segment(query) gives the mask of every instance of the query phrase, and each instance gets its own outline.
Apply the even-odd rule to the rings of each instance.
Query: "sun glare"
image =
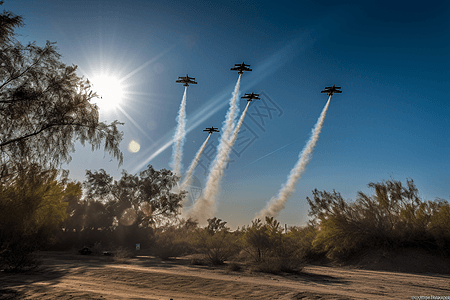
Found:
[[[94,76],[91,81],[92,83],[92,90],[96,92],[99,97],[95,101],[99,108],[103,110],[110,110],[116,108],[120,104],[123,99],[124,95],[124,89],[119,79],[115,77],[107,75],[100,75],[98,76]]]

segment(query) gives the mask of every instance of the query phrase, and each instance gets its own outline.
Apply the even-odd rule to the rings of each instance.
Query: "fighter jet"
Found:
[[[229,70],[234,70],[238,71],[238,74],[243,74],[243,71],[251,71],[253,70],[247,67],[250,67],[250,65],[244,63],[244,62],[241,64],[235,64],[235,66]]]
[[[246,94],[242,97],[240,98],[242,99],[246,99],[246,100],[251,102],[253,100],[260,100],[259,95],[260,94],[254,94],[253,92],[250,94]]]
[[[212,128],[207,128],[204,130],[202,130],[210,133],[210,134],[214,132],[219,132],[218,128],[210,127]]]
[[[328,96],[332,96],[334,92],[335,93],[341,93],[343,92],[337,89],[341,89],[341,87],[337,87],[334,85],[331,87],[325,87],[325,89],[320,93],[327,93]]]
[[[178,83],[184,83],[183,86],[189,86],[189,84],[197,84],[197,82],[195,82],[195,78],[189,77],[188,74],[184,77],[178,77],[178,80],[175,81]]]

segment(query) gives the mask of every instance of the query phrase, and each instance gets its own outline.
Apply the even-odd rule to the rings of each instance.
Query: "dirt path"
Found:
[[[127,264],[118,264],[107,258],[69,255],[46,254],[43,265],[39,270],[23,274],[0,274],[0,299],[168,299],[178,300],[183,299],[395,299],[409,299],[413,296],[450,296],[450,276],[431,274],[414,274],[372,271],[316,266],[308,266],[298,275],[282,275],[253,274],[246,272],[233,272],[223,268],[213,269],[209,267],[188,265],[187,260],[164,262],[148,257],[131,258]]]

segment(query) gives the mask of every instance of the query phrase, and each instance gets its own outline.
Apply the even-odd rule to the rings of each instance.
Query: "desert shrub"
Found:
[[[289,232],[285,235],[285,239],[287,239],[289,244],[296,246],[295,252],[296,256],[301,260],[306,262],[306,261],[318,259],[322,257],[322,253],[314,250],[312,244],[318,233],[317,228],[311,224],[306,225],[308,226],[302,227],[298,227],[294,226],[289,228]]]
[[[253,220],[251,225],[243,228],[244,235],[243,236],[243,249],[252,257],[255,262],[259,262],[263,261],[266,255],[273,247],[274,241],[271,237],[268,227],[262,223],[260,219],[256,219],[258,220]]]
[[[303,264],[300,260],[294,258],[282,257],[273,256],[269,256],[262,261],[252,265],[252,270],[258,272],[270,273],[274,274],[285,273],[293,273],[300,272],[302,268]]]
[[[446,256],[450,256],[450,207],[449,203],[442,200],[443,199],[439,199],[432,203],[434,209],[434,213],[430,216],[429,231],[434,238],[437,246],[440,251]]]
[[[207,263],[204,258],[206,258],[203,255],[199,254],[194,254],[191,259],[189,264],[201,266],[207,265]]]
[[[412,180],[407,180],[405,187],[400,181],[391,180],[378,183],[369,183],[369,187],[373,189],[375,193],[371,197],[359,191],[355,202],[345,202],[340,194],[334,191],[333,193],[313,191],[313,200],[307,198],[310,208],[310,214],[313,218],[311,222],[320,229],[312,243],[313,250],[326,252],[329,259],[346,260],[355,255],[360,254],[369,249],[380,248],[388,250],[397,250],[401,248],[410,247],[422,248],[429,251],[444,251],[450,240],[450,222],[448,222],[449,204],[443,200],[423,202],[418,196],[418,191]]]
[[[180,256],[188,252],[190,246],[183,238],[175,229],[168,229],[164,231],[156,233],[153,240],[152,253],[157,256],[164,260],[174,257]]]
[[[195,240],[195,246],[198,252],[202,253],[207,261],[212,264],[215,265],[223,264],[227,259],[239,252],[239,249],[236,236],[233,233],[229,232],[229,228],[226,227],[226,222],[223,221],[214,217],[213,219],[208,219],[208,226],[205,228],[197,229],[196,239]]]
[[[282,234],[283,230],[279,222],[272,217],[266,217],[266,223],[264,224],[258,219],[253,221],[251,225],[243,229],[243,247],[253,260],[255,269],[264,272],[274,273],[283,272],[292,272],[301,269],[303,258],[299,250],[297,237],[293,234]]]
[[[155,232],[154,238],[152,240],[153,244],[151,248],[154,255],[159,257],[164,260],[194,252],[193,251],[193,247],[191,243],[196,230],[198,223],[189,218],[188,220],[181,220],[178,224],[174,224],[160,227]]]

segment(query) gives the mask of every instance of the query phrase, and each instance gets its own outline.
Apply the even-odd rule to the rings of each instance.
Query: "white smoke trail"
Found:
[[[224,174],[224,171],[228,162],[230,152],[236,140],[250,103],[249,101],[241,116],[229,141],[222,141],[221,146],[223,147],[219,147],[218,153],[211,167],[206,186],[203,194],[195,203],[193,209],[187,214],[191,217],[198,220],[200,224],[205,222],[207,219],[212,217],[216,210],[216,205],[215,200],[220,188],[220,182]]]
[[[273,197],[269,202],[264,209],[259,212],[256,218],[264,220],[266,216],[273,217],[277,217],[279,213],[285,206],[285,204],[290,196],[295,192],[295,185],[304,173],[308,164],[311,160],[313,152],[318,140],[330,102],[332,96],[330,96],[314,128],[313,128],[311,137],[302,151],[299,156],[299,160],[295,166],[291,171],[286,183],[282,187],[278,193],[277,197]]]
[[[180,190],[185,190],[192,182],[192,174],[197,165],[204,150],[212,134],[211,132],[198,151],[194,159],[189,167],[184,179],[181,185],[180,186]]]
[[[185,132],[186,118],[185,114],[186,102],[187,87],[186,85],[184,92],[178,115],[176,120],[177,122],[177,128],[174,136],[173,153],[173,160],[171,164],[173,167],[174,174],[180,176],[181,174],[181,168],[183,151],[183,147],[185,140]]]
[[[250,101],[249,101],[246,106],[236,126],[232,136],[229,142],[228,152],[229,154],[229,152],[233,146],[237,138],[240,128],[241,127],[247,111],[249,107],[250,103]]]
[[[187,213],[189,217],[196,218],[203,222],[211,213],[215,211],[215,197],[219,189],[219,183],[220,179],[223,175],[223,170],[222,166],[226,165],[227,155],[226,155],[230,137],[233,132],[235,120],[238,110],[237,100],[239,95],[239,92],[241,77],[240,73],[233,93],[223,126],[219,144],[217,148],[217,154],[212,164],[211,165],[205,189],[203,195],[198,199],[191,210]]]
[[[230,106],[228,111],[227,112],[226,116],[225,121],[222,127],[222,132],[220,144],[218,148],[220,148],[224,142],[228,141],[228,140],[230,136],[233,131],[236,117],[239,111],[239,109],[237,101],[239,95],[240,83],[241,79],[241,75],[240,73],[234,90],[233,95],[230,101]]]

